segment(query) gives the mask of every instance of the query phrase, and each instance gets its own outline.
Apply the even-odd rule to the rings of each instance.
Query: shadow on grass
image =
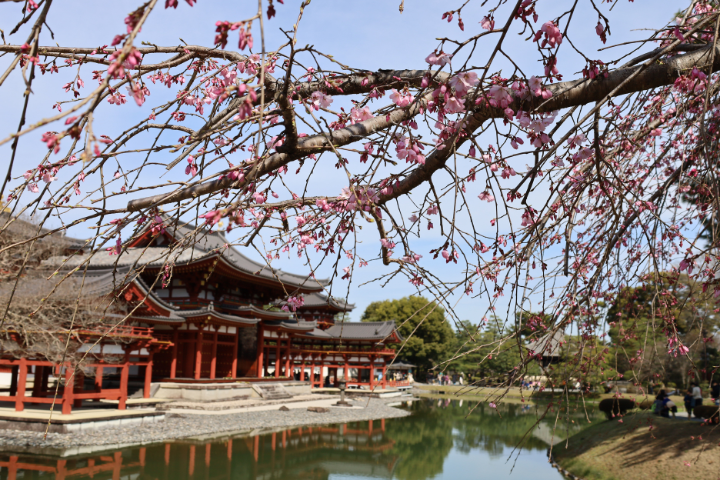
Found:
[[[556,446],[553,452],[556,461],[562,466],[575,475],[586,480],[608,480],[618,478],[646,478],[650,466],[662,460],[674,469],[676,464],[683,465],[679,458],[700,445],[715,446],[720,442],[720,428],[713,425],[705,425],[701,422],[684,418],[670,419],[660,417],[648,412],[633,412],[620,419],[602,420],[570,438],[566,449],[564,444]],[[673,478],[668,470],[666,478]]]

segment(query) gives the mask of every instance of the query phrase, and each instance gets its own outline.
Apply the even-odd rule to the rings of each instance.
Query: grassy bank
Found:
[[[622,420],[600,421],[570,438],[566,449],[564,442],[554,447],[553,454],[557,463],[575,475],[586,480],[640,480],[656,478],[667,480],[708,479],[717,478],[720,465],[720,430],[696,421],[666,419],[647,413],[636,413],[625,416]]]
[[[415,385],[414,393],[421,396],[429,396],[435,398],[444,398],[482,400],[496,401],[498,397],[504,393],[506,389],[502,388],[461,386]],[[536,401],[545,402],[565,394],[558,388],[554,393],[549,390],[541,392],[535,392],[531,390],[521,390],[514,386],[507,393],[501,401],[510,403],[528,402]],[[583,402],[593,405],[606,398],[612,398],[614,394],[596,393],[581,395],[577,393],[569,393],[568,397],[573,402]],[[633,399],[640,403],[645,399],[654,400],[654,396],[647,397],[637,394],[624,394],[623,397]],[[680,411],[685,411],[682,396],[670,396]],[[437,392],[446,392],[441,394]]]

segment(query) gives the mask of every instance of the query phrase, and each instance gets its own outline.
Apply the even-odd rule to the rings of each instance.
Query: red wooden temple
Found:
[[[114,315],[128,332],[142,333],[142,340],[128,344],[121,353],[123,360],[112,367],[121,369],[121,379],[118,389],[102,389],[102,380],[92,392],[66,387],[62,389],[64,413],[83,399],[107,398],[120,400],[120,409],[124,408],[128,393],[128,382],[142,385],[144,397],[149,397],[151,382],[204,383],[248,381],[293,380],[310,382],[313,387],[332,386],[342,377],[352,386],[378,388],[387,387],[386,368],[396,353],[387,345],[403,341],[392,322],[380,323],[335,322],[336,315],[351,311],[355,306],[323,294],[327,281],[285,272],[251,260],[232,247],[223,235],[186,225],[167,228],[156,236],[149,228],[127,244],[121,255],[113,256],[100,252],[89,259],[84,255],[50,258],[47,263],[67,269],[86,266],[85,291],[101,296],[114,295],[122,306]],[[13,401],[20,411],[23,403],[49,401],[45,377],[50,370],[56,376],[72,377],[73,366],[50,365],[28,358],[8,358],[0,353],[0,366],[12,366],[14,389],[0,401]],[[101,372],[105,367],[103,350],[118,346],[100,344],[92,347],[99,362],[91,366]],[[302,296],[305,303],[293,312],[280,309],[288,296]],[[31,366],[36,382],[29,397],[22,386]],[[179,248],[188,238],[196,239],[193,247]],[[89,333],[75,339],[84,342]],[[81,373],[74,376],[82,386]]]

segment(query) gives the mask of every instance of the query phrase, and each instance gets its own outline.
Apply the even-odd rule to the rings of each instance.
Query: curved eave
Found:
[[[126,292],[134,288],[138,290],[138,296],[144,299],[143,305],[148,308],[157,312],[161,312],[163,317],[169,317],[178,310],[176,307],[163,300],[147,287],[147,285],[138,277],[134,278],[125,290]],[[147,305],[149,301],[151,305]]]
[[[255,325],[261,321],[260,319],[247,318],[223,314],[213,310],[208,310],[208,311],[196,313],[194,312],[189,315],[182,315],[182,311],[180,314],[184,317],[184,320],[190,323],[211,322],[222,325],[231,326],[250,326]]]
[[[269,322],[264,324],[265,327],[270,330],[281,331],[292,333],[303,332],[307,333],[313,331],[317,326],[315,322],[303,322],[302,324],[286,322]],[[322,338],[331,338],[330,336]]]
[[[264,310],[251,305],[247,306],[242,306],[235,308],[230,308],[224,307],[224,310],[232,312],[242,312],[250,314],[264,320],[288,320],[292,318],[292,314],[282,311],[279,312]]]
[[[255,261],[244,255],[232,246],[228,248],[230,254],[236,255],[249,264],[252,268],[244,268],[228,259],[217,249],[230,243],[220,231],[211,232],[202,227],[195,235],[197,248],[220,257],[231,266],[233,270],[239,272],[255,281],[262,280],[266,281],[273,285],[281,284],[291,286],[305,293],[322,291],[323,287],[329,284],[329,279],[321,279],[305,278],[300,275],[294,274],[280,270],[275,270],[274,275],[268,266]],[[183,232],[196,232],[197,227],[191,224],[179,225],[169,224],[165,230],[165,234],[177,242],[186,237]],[[137,245],[148,236],[151,226],[149,221],[144,227],[138,237],[127,244],[129,246]],[[260,276],[254,272],[264,272]],[[276,276],[280,278],[285,277],[291,277],[278,280]],[[164,220],[169,218],[163,215]]]
[[[134,321],[151,324],[166,325],[174,326],[181,325],[186,323],[185,319],[181,317],[170,317],[152,316],[132,315],[129,319]]]

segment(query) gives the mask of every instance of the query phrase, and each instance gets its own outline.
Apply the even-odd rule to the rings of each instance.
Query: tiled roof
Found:
[[[560,356],[562,345],[565,341],[564,333],[562,329],[555,332],[550,332],[536,340],[529,342],[526,346],[527,349],[543,356],[552,357]]]
[[[287,284],[308,288],[319,289],[330,282],[326,279],[313,279],[306,276],[290,273],[277,269],[273,269],[266,264],[254,261],[242,254],[235,247],[228,245],[232,243],[220,232],[216,231],[210,232],[202,227],[198,229],[195,225],[187,223],[178,225],[173,225],[174,220],[165,217],[166,223],[171,226],[165,228],[167,232],[179,241],[194,237],[194,249],[207,252],[214,251],[222,252],[223,257],[227,258],[235,267],[242,271],[270,279],[275,279]]]
[[[299,309],[303,310],[316,307],[315,308],[328,305],[342,311],[350,311],[354,309],[356,305],[348,303],[343,299],[330,296],[323,293],[315,292],[304,295],[304,305]]]
[[[402,341],[402,338],[396,329],[394,320],[385,322],[345,322],[334,325],[324,331],[336,339],[345,339],[349,340],[356,339],[381,341],[392,336],[394,331]]]
[[[4,231],[10,234],[17,234],[29,238],[39,235],[45,235],[55,229],[42,227],[40,228],[34,224],[18,217],[13,217],[7,212],[0,211],[0,229],[6,228]],[[39,243],[62,240],[64,247],[75,249],[80,249],[86,246],[87,241],[67,236],[63,230],[51,234],[38,240]],[[11,220],[13,221],[5,228],[6,225]]]
[[[291,320],[274,320],[270,321],[267,321],[263,324],[274,327],[279,327],[287,329],[308,332],[310,332],[316,329],[317,323],[315,322],[297,321]]]
[[[392,370],[402,370],[406,369],[415,368],[415,365],[410,364],[402,362],[396,362],[389,365],[388,364],[387,369]]]

